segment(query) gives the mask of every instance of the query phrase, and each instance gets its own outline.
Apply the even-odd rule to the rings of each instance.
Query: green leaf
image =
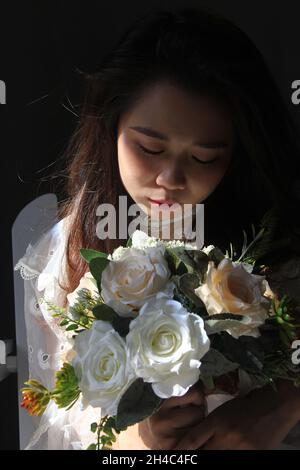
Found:
[[[196,282],[189,287],[184,284],[186,281],[184,280],[180,282],[181,276],[176,275],[171,278],[175,285],[175,288],[173,294],[173,299],[179,302],[189,311],[197,314],[204,318],[208,316],[205,305],[200,298],[198,298],[194,292],[194,286]],[[182,276],[197,276],[196,274],[186,273]],[[198,288],[200,282],[198,278],[197,286]],[[190,281],[186,283],[189,284]]]
[[[118,314],[116,317],[114,317],[112,324],[116,332],[117,331],[121,337],[126,337],[129,331],[130,321],[131,323],[132,318],[122,317],[121,318]]]
[[[78,326],[77,324],[73,324],[69,325],[66,329],[66,331],[70,331],[75,330],[79,327]]]
[[[176,273],[176,258],[172,253],[171,251],[168,251],[167,247],[164,254],[164,256],[168,264],[168,267],[172,275],[175,275]]]
[[[224,355],[217,350],[212,348],[209,349],[209,350],[201,360],[200,374],[206,377],[209,376],[213,377],[217,377],[228,373],[238,368],[239,364],[231,361],[227,359]]]
[[[192,273],[193,269],[189,266],[187,266],[184,262],[179,260],[178,264],[177,262],[176,274],[180,276],[184,274],[191,273]]]
[[[241,315],[236,315],[237,318],[230,318],[218,319],[216,318],[220,315],[213,315],[214,319],[209,318],[209,319],[205,321],[205,329],[207,334],[210,335],[236,327],[240,326],[240,322],[245,318]],[[221,313],[220,316],[222,315]]]
[[[158,408],[162,404],[163,400],[156,395],[153,391],[151,384],[145,382],[141,379],[137,379],[127,390],[121,398],[118,408],[116,420],[116,429],[121,430],[129,426],[137,423],[152,415]]]
[[[88,325],[90,320],[89,319],[87,316],[81,316],[79,321],[80,321],[81,324],[85,326]]]
[[[196,306],[203,307],[204,305],[201,299],[195,294],[194,290],[200,286],[199,278],[196,274],[186,273],[179,277],[178,284],[180,289]]]
[[[122,317],[117,314],[111,307],[105,304],[101,304],[93,308],[93,313],[95,317],[99,320],[110,322],[114,329],[118,332],[120,336],[124,337],[128,334],[129,330],[129,326],[132,318]]]
[[[242,369],[254,373],[261,372],[264,361],[264,349],[260,339],[244,335],[236,339],[226,332],[222,332],[213,336],[212,347],[222,353],[230,361],[238,363]]]
[[[193,264],[194,270],[200,277],[202,282],[203,282],[204,275],[206,274],[208,266],[209,258],[203,251],[199,250],[186,250],[185,252],[188,257],[193,260]]]
[[[95,433],[97,430],[98,424],[95,422],[91,424],[90,429],[92,433]]]
[[[83,258],[89,263],[90,263],[92,259],[99,258],[107,258],[108,255],[105,253],[91,249],[86,249],[82,248],[84,249],[80,249],[80,253]]]
[[[280,248],[284,249],[285,246],[289,246],[290,242],[289,237],[277,240],[274,237],[282,215],[280,207],[273,205],[263,216],[259,225],[259,231],[251,242],[242,253],[238,260],[239,261],[244,261],[248,259],[255,262],[260,259]]]
[[[224,253],[217,247],[214,247],[208,254],[208,256],[209,260],[213,261],[217,267],[219,264],[225,257]]]
[[[117,315],[115,311],[109,306],[105,304],[100,304],[93,308],[93,314],[97,320],[107,321],[111,323],[113,322],[113,320]]]
[[[239,314],[234,314],[227,312],[223,313],[222,313],[211,315],[210,315],[208,320],[234,320],[239,321],[243,320],[244,316]]]
[[[97,448],[96,444],[90,444],[86,450],[97,450]]]
[[[89,264],[91,275],[96,279],[99,292],[101,291],[101,281],[102,273],[109,263],[110,261],[109,259],[101,257],[97,257],[92,259]]]
[[[126,244],[126,247],[131,247],[132,245],[132,239],[133,238],[129,237]]]
[[[171,271],[177,274],[181,274],[184,272],[193,272],[195,268],[194,260],[188,256],[184,247],[176,247],[172,248],[170,247],[166,247],[166,251],[165,255],[169,264],[170,261]],[[180,264],[183,263],[183,266]]]
[[[111,441],[110,437],[104,435],[102,436],[101,436],[100,440],[102,445],[105,447],[107,445],[111,446],[109,445],[111,445]]]

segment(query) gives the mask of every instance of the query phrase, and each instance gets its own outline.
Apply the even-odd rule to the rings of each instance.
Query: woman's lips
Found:
[[[162,210],[170,208],[173,210],[176,210],[180,208],[181,206],[177,201],[171,200],[156,200],[148,198],[152,208],[156,210],[157,209]]]
[[[177,204],[177,202],[173,200],[156,200],[149,198],[148,198],[151,203],[157,205],[159,205],[166,204],[170,206],[170,205]]]

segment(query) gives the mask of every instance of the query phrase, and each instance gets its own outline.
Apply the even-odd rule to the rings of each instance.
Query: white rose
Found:
[[[170,274],[167,262],[163,255],[163,249],[159,247],[154,247],[143,250],[131,247],[126,250],[118,260],[112,260],[102,273],[101,284],[101,294],[105,303],[110,306],[119,314],[126,317],[135,316],[147,299],[159,292],[163,293],[169,297],[173,297],[174,284],[169,280]]]
[[[86,272],[84,276],[82,277],[78,286],[73,292],[67,295],[67,299],[70,307],[74,305],[76,303],[78,295],[79,290],[83,289],[87,289],[91,292],[90,293],[93,298],[97,298],[99,296],[99,292],[97,287],[97,283],[96,281],[90,272]]]
[[[72,363],[79,381],[79,387],[85,400],[93,407],[100,407],[102,416],[108,415],[112,416],[116,415],[118,405],[123,394],[135,379],[128,358],[128,353],[125,341],[112,327],[110,323],[101,321],[95,321],[90,329],[82,332],[76,336],[74,349],[76,353],[76,356]]]
[[[251,274],[249,266],[242,263],[232,262],[229,258],[224,258],[219,264],[217,269],[212,261],[209,262],[208,267],[206,282],[195,289],[195,293],[204,303],[209,315],[214,315],[222,313],[228,313],[246,316],[238,325],[225,331],[237,338],[242,335],[259,336],[258,326],[262,325],[265,321],[269,307],[269,302],[263,295],[267,287],[267,282],[264,276]]]
[[[209,348],[210,342],[204,328],[204,323],[201,317],[188,311],[177,301],[158,295],[147,302],[140,311],[139,316],[130,323],[130,330],[126,339],[133,369],[136,375],[145,381],[151,383],[154,393],[161,398],[184,395],[190,387],[198,381],[200,373],[201,358],[205,355]]]
[[[155,246],[175,248],[178,247],[184,247],[187,249],[198,249],[195,245],[179,240],[163,240],[153,237],[148,236],[146,233],[140,230],[136,230],[132,235],[132,247],[140,249],[144,249],[148,247],[155,247]]]

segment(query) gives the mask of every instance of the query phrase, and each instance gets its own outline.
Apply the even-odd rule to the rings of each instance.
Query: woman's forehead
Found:
[[[186,91],[178,86],[164,82],[153,85],[140,94],[139,98],[131,108],[124,115],[120,122],[121,126],[132,127],[142,127],[153,130],[162,135],[162,140],[170,138],[174,135],[181,136],[186,136],[198,140],[202,138],[201,133],[206,136],[211,132],[214,136],[216,132],[226,135],[231,132],[231,120],[228,112],[222,103],[217,101],[217,99],[205,94],[202,95]]]

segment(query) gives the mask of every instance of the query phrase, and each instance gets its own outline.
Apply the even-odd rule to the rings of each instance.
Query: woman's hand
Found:
[[[268,449],[276,449],[300,418],[300,390],[281,381],[277,392],[268,386],[251,392],[248,396],[235,398],[214,410],[204,421],[184,435],[175,448],[182,450],[213,450]]]
[[[139,424],[139,435],[148,448],[157,450],[166,449],[171,449],[175,446],[179,439],[183,437],[187,430],[192,433],[196,426],[204,419],[205,413],[205,400],[204,395],[199,384],[195,384],[183,397],[173,397],[166,400],[156,413]]]

